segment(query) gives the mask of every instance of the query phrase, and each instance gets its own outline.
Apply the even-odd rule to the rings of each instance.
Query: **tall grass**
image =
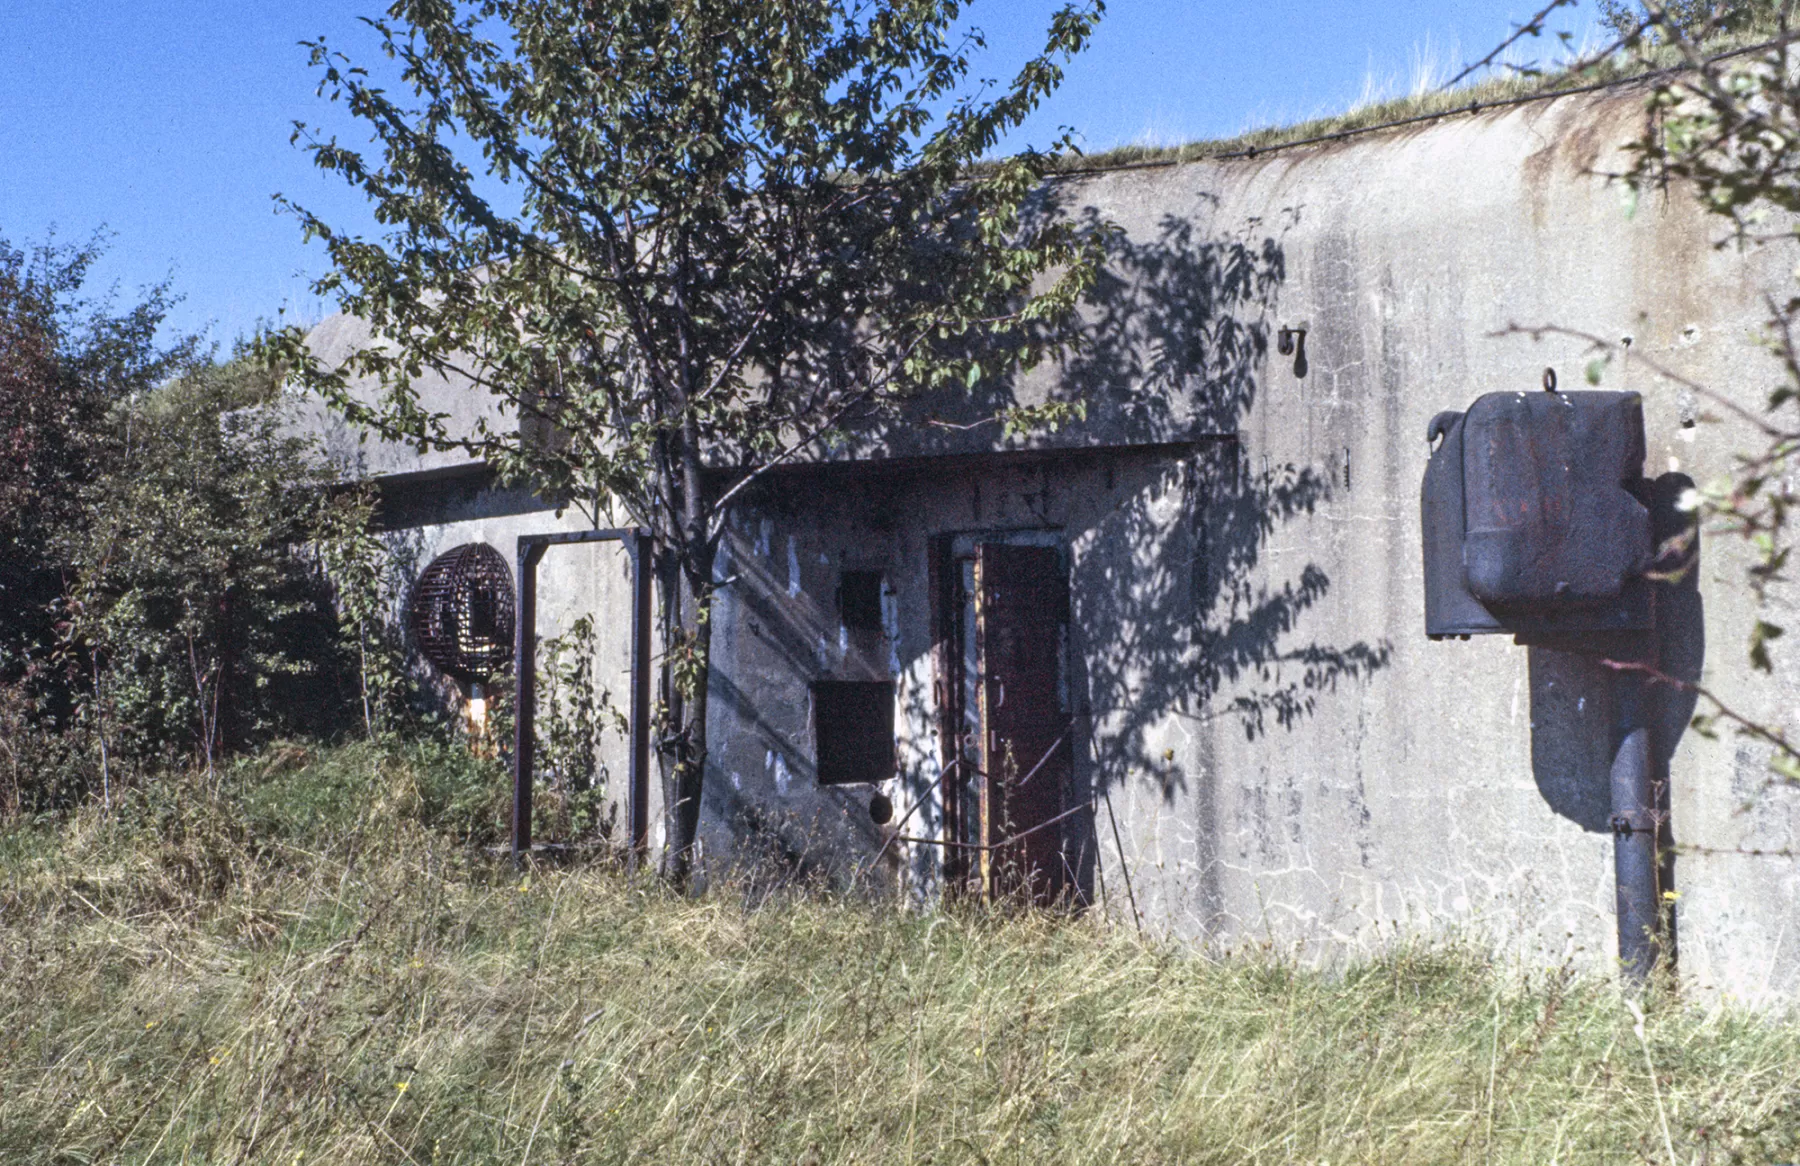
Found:
[[[476,850],[490,778],[445,754],[355,748],[321,755],[294,748],[231,774],[221,787],[142,798],[109,822],[92,813],[0,834],[0,1162],[488,1163],[493,1162],[1347,1163],[1768,1162],[1800,1157],[1800,1025],[1654,997],[1642,1027],[1612,986],[1566,973],[1498,968],[1455,946],[1410,946],[1328,976],[1258,953],[1216,959],[1141,940],[1094,919],[1015,918],[973,909],[920,912],[822,891],[795,890],[750,904],[725,890],[687,901],[603,864],[516,874]]]

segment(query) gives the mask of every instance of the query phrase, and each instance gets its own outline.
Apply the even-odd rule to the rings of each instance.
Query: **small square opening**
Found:
[[[883,577],[880,571],[851,570],[841,573],[838,595],[841,619],[845,628],[854,631],[880,631],[882,627],[881,597]]]
[[[816,751],[817,779],[821,785],[876,783],[891,779],[896,773],[894,726],[895,685],[891,682],[835,681],[816,681],[812,687]]]

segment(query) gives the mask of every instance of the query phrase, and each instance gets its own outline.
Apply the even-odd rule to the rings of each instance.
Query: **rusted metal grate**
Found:
[[[485,543],[470,543],[455,548],[433,560],[416,582],[408,610],[408,626],[422,654],[443,672],[462,683],[482,683],[511,665],[514,648],[515,602],[510,569],[501,553]]]

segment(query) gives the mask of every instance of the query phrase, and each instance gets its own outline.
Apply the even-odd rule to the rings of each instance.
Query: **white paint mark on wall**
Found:
[[[731,784],[735,790],[741,791],[743,787],[741,774],[737,771],[733,770],[730,774]]]
[[[755,545],[755,553],[762,557],[767,557],[771,554],[772,523],[770,519],[764,518],[760,520],[758,534]]]
[[[897,596],[892,588],[884,583],[880,596],[882,629],[889,645],[889,654],[888,665],[890,676],[898,678],[902,671],[899,652],[899,621]]]
[[[730,544],[721,540],[718,546],[713,569],[713,581],[720,584],[729,577],[730,563]]]
[[[838,646],[840,653],[847,653],[848,649],[848,639],[847,628],[841,623],[838,630]]]
[[[818,559],[820,564],[828,566],[830,561],[827,553],[822,550],[819,554]]]
[[[787,541],[788,581],[788,595],[795,598],[800,594],[801,586],[800,566],[798,560],[796,538],[790,534]]]
[[[775,786],[778,794],[784,796],[788,794],[791,781],[791,775],[785,763],[785,758],[779,754],[775,754],[773,774]]]

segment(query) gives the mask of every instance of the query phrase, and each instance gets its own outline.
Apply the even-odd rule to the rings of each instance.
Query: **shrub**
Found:
[[[277,412],[261,408],[275,392],[267,374],[242,356],[224,364],[199,365],[171,383],[116,406],[107,421],[119,440],[115,460],[80,493],[81,521],[64,529],[55,545],[73,580],[61,605],[63,653],[87,681],[78,701],[85,717],[112,755],[140,763],[187,754],[211,768],[217,755],[286,732],[329,729],[347,708],[341,678],[346,671],[325,581],[297,552],[313,535],[326,482],[303,441],[281,435]]]

